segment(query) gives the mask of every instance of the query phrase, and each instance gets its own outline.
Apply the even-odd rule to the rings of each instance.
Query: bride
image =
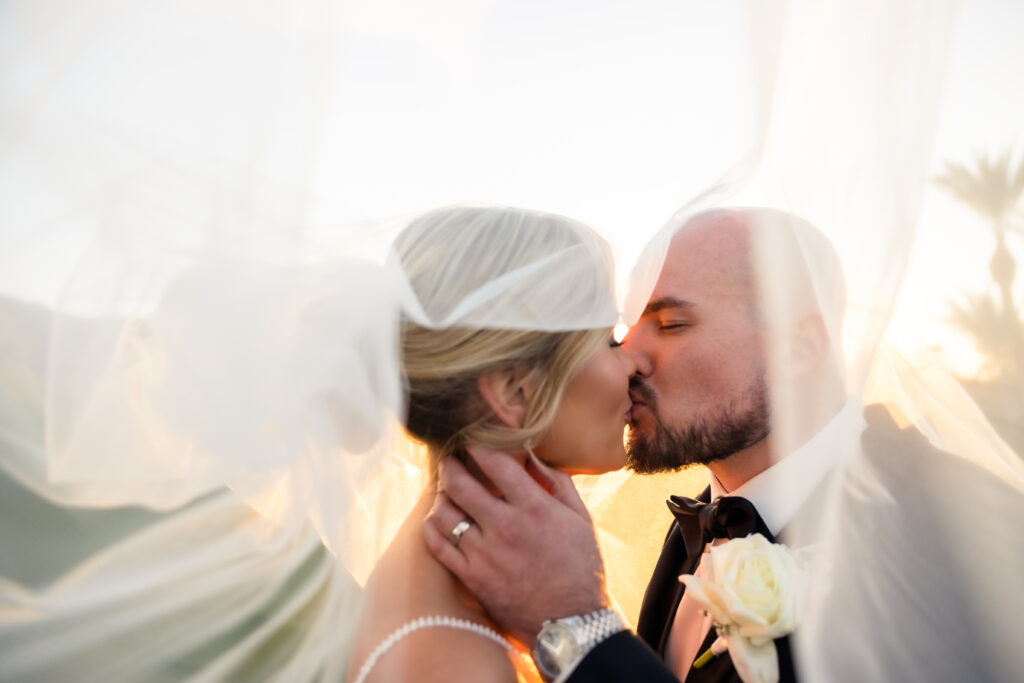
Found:
[[[621,468],[631,363],[610,337],[616,319],[611,253],[602,237],[573,219],[506,207],[455,206],[428,212],[405,227],[377,265],[350,260],[293,268],[233,267],[223,262],[181,272],[146,318],[87,320],[3,301],[0,312],[13,337],[4,341],[6,371],[24,366],[35,374],[12,375],[0,405],[1,540],[22,549],[0,561],[0,680],[355,680],[365,668],[365,680],[530,680],[532,664],[492,628],[485,613],[426,549],[420,523],[433,499],[433,471],[444,456],[465,458],[471,443],[515,452],[536,476],[545,477],[541,459],[567,472],[598,473]],[[402,414],[409,436],[425,445],[427,486],[418,502],[410,500],[421,475],[395,454],[390,437]],[[408,515],[363,589],[359,586],[393,522]],[[48,345],[49,364],[36,368],[30,354]],[[59,390],[63,403],[44,402],[43,384]],[[404,497],[402,512],[385,509],[386,497]]]
[[[472,445],[512,450],[537,477],[544,477],[540,460],[569,473],[599,474],[624,466],[623,431],[629,410],[628,379],[634,370],[628,357],[618,349],[609,327],[558,330],[558,320],[544,320],[549,296],[611,304],[611,264],[603,241],[588,227],[564,217],[513,208],[452,207],[433,211],[415,220],[399,235],[394,248],[418,300],[432,316],[446,316],[471,293],[496,287],[487,309],[499,312],[506,307],[541,313],[530,329],[483,325],[430,326],[406,319],[402,331],[402,360],[408,393],[407,432],[428,447],[430,483],[377,565],[365,589],[364,606],[349,667],[349,681],[439,680],[506,681],[531,677],[529,659],[495,631],[484,611],[466,589],[430,553],[421,537],[421,524],[435,497],[436,468],[443,457],[458,457],[471,465],[466,449]],[[569,291],[553,292],[543,274],[522,278],[523,270],[568,249],[578,252],[586,277],[575,278]],[[469,519],[454,528],[449,539],[457,544],[473,522]]]

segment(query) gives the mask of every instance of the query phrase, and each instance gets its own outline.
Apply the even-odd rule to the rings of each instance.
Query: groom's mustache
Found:
[[[657,413],[657,400],[653,389],[648,385],[638,376],[632,376],[629,381],[629,394],[632,401],[645,404],[652,413]]]

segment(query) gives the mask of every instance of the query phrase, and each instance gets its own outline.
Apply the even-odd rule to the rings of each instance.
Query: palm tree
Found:
[[[935,179],[938,184],[986,219],[995,239],[995,248],[989,264],[991,276],[999,292],[965,293],[963,303],[950,302],[950,321],[973,335],[977,349],[989,360],[990,379],[983,381],[965,381],[965,385],[1005,439],[1024,457],[1024,405],[1020,401],[1024,387],[1024,321],[1014,303],[1013,288],[1017,265],[1007,245],[1007,236],[1013,233],[1024,235],[1017,207],[1024,192],[1024,156],[1014,164],[1009,151],[991,160],[987,154],[978,156],[973,170],[962,164],[947,161],[944,171]]]
[[[1014,222],[1020,215],[1015,210],[1024,192],[1024,156],[1020,159],[1015,168],[1011,160],[1011,152],[1007,152],[991,161],[987,154],[980,155],[976,161],[976,171],[972,171],[966,165],[947,161],[945,169],[936,179],[937,184],[946,189],[956,198],[966,204],[987,220],[997,243],[990,264],[990,270],[993,280],[1000,290],[1004,316],[1015,312],[1012,289],[1017,264],[1006,245],[1006,236],[1012,232],[1024,234],[1020,225]]]
[[[975,346],[986,362],[981,371],[980,375],[999,380],[1008,380],[1015,374],[1019,366],[1018,359],[1019,336],[1007,328],[1007,318],[1003,313],[999,300],[989,293],[976,294],[972,293],[964,293],[961,301],[950,301],[947,320],[956,326],[967,331],[973,336]]]

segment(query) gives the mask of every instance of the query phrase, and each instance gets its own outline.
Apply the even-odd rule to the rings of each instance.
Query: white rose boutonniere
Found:
[[[687,594],[699,602],[712,617],[719,635],[712,648],[698,659],[693,666],[700,668],[713,656],[728,650],[739,675],[745,683],[775,683],[779,680],[778,659],[773,640],[789,634],[796,626],[805,584],[805,573],[787,546],[771,543],[762,535],[754,534],[745,538],[735,539],[711,548],[709,567],[704,568],[705,578],[682,574],[679,578],[686,586]]]

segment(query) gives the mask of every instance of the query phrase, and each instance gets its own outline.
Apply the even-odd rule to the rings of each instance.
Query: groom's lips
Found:
[[[646,403],[632,392],[630,392],[631,405],[629,410],[627,413],[627,421],[630,423],[634,422],[636,417],[636,413],[639,408],[646,408]]]

